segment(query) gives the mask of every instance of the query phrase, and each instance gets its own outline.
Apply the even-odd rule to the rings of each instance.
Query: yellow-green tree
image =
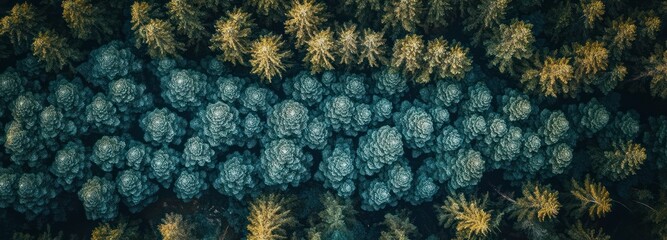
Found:
[[[196,43],[205,38],[208,34],[201,20],[204,14],[205,13],[186,0],[170,0],[166,5],[170,19],[176,23],[176,30],[178,33],[187,37],[191,43]]]
[[[584,27],[587,29],[593,29],[598,21],[601,21],[605,12],[605,7],[604,3],[600,0],[586,0],[580,2],[579,8],[580,8],[583,15],[584,23]]]
[[[572,186],[570,191],[576,201],[570,206],[579,214],[580,214],[587,210],[589,217],[594,219],[602,217],[611,211],[612,204],[611,203],[612,199],[610,198],[608,190],[600,183],[591,182],[590,178],[588,175],[581,186],[575,179],[571,179]]]
[[[416,74],[422,65],[422,57],[424,49],[424,42],[422,36],[414,34],[410,34],[401,39],[397,39],[394,45],[391,63],[391,67],[395,70],[399,70],[406,74]]]
[[[459,80],[463,78],[467,72],[469,72],[472,68],[472,60],[469,55],[469,50],[467,47],[463,47],[459,42],[453,41],[447,51],[446,58],[444,59],[444,63],[438,71],[440,77],[446,78],[450,78]]]
[[[389,0],[389,3],[385,5],[384,14],[381,21],[385,25],[385,29],[401,29],[407,32],[411,33],[416,31],[418,26],[421,22],[422,12],[423,8],[421,5],[421,0]]]
[[[193,234],[193,230],[194,226],[187,221],[183,219],[183,215],[172,213],[168,213],[162,220],[161,224],[158,225],[158,229],[160,233],[163,240],[184,240],[195,239]]]
[[[219,60],[232,63],[233,65],[240,64],[245,66],[246,62],[244,59],[248,53],[250,48],[250,39],[251,29],[254,25],[251,20],[249,14],[240,9],[236,9],[226,13],[227,16],[218,20],[215,25],[215,33],[212,35],[210,49],[214,51],[220,50],[222,54],[217,56]]]
[[[608,51],[605,47],[603,42],[597,41],[588,40],[584,45],[574,44],[574,62],[575,72],[574,77],[578,79],[585,78],[589,76],[598,74],[598,73],[607,69],[608,63]]]
[[[628,49],[636,39],[637,31],[637,27],[634,20],[629,18],[625,18],[621,17],[612,21],[611,26],[605,29],[605,33],[604,38],[608,45],[613,57],[617,59],[620,58],[624,50]]]
[[[315,33],[307,42],[307,51],[303,61],[309,65],[312,73],[319,73],[325,70],[330,70],[334,69],[333,64],[335,62],[334,55],[336,46],[333,37],[333,32],[328,28]]]
[[[294,224],[296,220],[290,208],[293,203],[293,200],[276,194],[270,194],[261,196],[254,200],[250,205],[249,209],[250,213],[248,217],[249,223],[247,227],[248,232],[247,239],[250,240],[266,240],[287,239],[285,227]]]
[[[258,15],[262,16],[266,19],[272,21],[276,21],[282,18],[286,8],[289,4],[288,0],[249,0],[245,1],[250,7],[252,9],[256,9]]]
[[[12,7],[12,8],[0,21],[0,36],[4,35],[8,37],[14,46],[16,51],[29,48],[33,39],[41,30],[43,25],[42,18],[33,5],[27,2],[18,3]]]
[[[93,39],[99,42],[103,40],[105,37],[113,34],[113,29],[110,22],[110,16],[105,14],[105,10],[95,6],[88,0],[63,0],[61,5],[63,9],[62,15],[69,28],[71,29],[74,37],[85,40]]]
[[[176,40],[173,31],[173,25],[167,21],[159,19],[150,19],[147,24],[140,28],[138,38],[142,39],[143,43],[147,45],[147,51],[150,56],[157,59],[167,57],[173,57],[180,56],[178,52],[184,50],[184,45]]]
[[[91,240],[128,240],[137,239],[141,236],[138,236],[138,226],[133,224],[133,225],[128,224],[127,219],[120,219],[117,223],[113,224],[107,223],[99,223],[93,230],[90,237]]]
[[[652,11],[648,11],[648,12],[640,14],[639,21],[639,36],[644,39],[649,40],[655,40],[657,32],[659,32],[661,28],[661,19]]]
[[[407,212],[401,212],[394,214],[388,213],[384,215],[384,221],[381,223],[387,228],[380,232],[380,240],[405,240],[416,239],[417,231],[417,227],[411,223]]]
[[[44,63],[45,69],[48,71],[59,71],[66,65],[71,67],[72,62],[80,58],[81,54],[76,49],[72,48],[65,37],[60,36],[53,31],[47,30],[48,31],[41,32],[33,39],[32,50],[33,54],[40,62]]]
[[[532,33],[532,24],[514,19],[510,25],[501,24],[490,39],[484,42],[486,49],[486,55],[491,57],[490,62],[491,65],[496,66],[501,73],[505,73],[506,72],[512,75],[516,75],[517,73],[516,69],[518,65],[517,61],[521,61],[529,59],[533,54],[534,49],[533,44],[535,39]]]
[[[454,13],[453,10],[453,6],[456,1],[452,0],[427,0],[426,6],[428,6],[427,8],[426,23],[431,27],[435,28],[442,27],[448,27],[448,22],[451,17]]]
[[[426,51],[423,58],[424,66],[422,70],[420,75],[416,78],[416,82],[421,83],[427,83],[431,81],[431,77],[434,75],[441,78],[445,77],[445,73],[440,71],[445,64],[445,59],[447,58],[449,43],[441,37],[435,39],[427,41]]]
[[[454,197],[448,196],[443,205],[437,208],[438,212],[438,219],[441,224],[448,228],[449,227],[455,226],[456,234],[458,238],[471,239],[477,239],[486,237],[491,234],[492,229],[496,226],[497,222],[492,220],[491,212],[484,209],[486,206],[487,196],[485,196],[481,199],[474,198],[469,200],[461,193]]]
[[[360,43],[360,53],[358,63],[368,67],[373,68],[380,66],[388,62],[386,56],[386,41],[384,38],[384,32],[377,32],[370,29],[365,29],[362,37]]]
[[[570,63],[570,59],[566,57],[556,57],[548,56],[538,67],[537,69],[529,69],[523,73],[520,80],[528,91],[541,93],[545,96],[550,97],[555,97],[569,94],[572,95],[577,90],[573,83],[574,70]]]
[[[512,214],[512,215],[516,216],[519,221],[538,221],[543,222],[554,218],[558,215],[561,205],[558,199],[558,192],[552,189],[547,186],[543,186],[539,184],[527,183],[522,188],[522,196],[513,202],[515,209]]]
[[[601,229],[590,229],[584,227],[579,219],[576,223],[570,226],[566,233],[569,239],[588,240],[608,240],[611,238]]]
[[[287,13],[287,19],[285,22],[285,32],[292,35],[296,40],[295,45],[298,47],[305,45],[308,40],[315,34],[321,24],[327,20],[324,16],[325,5],[321,3],[317,3],[313,0],[294,0],[290,8]]]
[[[662,48],[658,48],[656,51],[645,60],[645,69],[640,77],[650,77],[650,91],[652,95],[663,98],[667,98],[667,50],[662,50]]]
[[[340,64],[351,65],[357,62],[357,58],[359,54],[359,34],[357,31],[357,25],[350,23],[346,23],[341,27],[337,29],[336,33],[337,37],[336,41],[335,46],[338,59]]]
[[[647,157],[645,148],[641,145],[628,140],[627,142],[617,142],[612,144],[611,149],[607,150],[594,152],[593,155],[594,165],[597,172],[600,176],[608,178],[614,181],[622,180],[632,175],[636,174],[636,171],[639,170],[644,163]]]
[[[291,52],[284,50],[284,43],[279,36],[268,34],[261,37],[253,42],[250,51],[250,64],[252,68],[251,73],[252,73],[269,82],[276,76],[282,77],[282,73],[286,70],[286,66],[285,62],[287,58],[291,56]]]
[[[464,30],[472,34],[473,45],[479,43],[482,39],[482,35],[492,29],[498,26],[500,22],[504,19],[507,8],[510,1],[508,0],[482,0],[478,5],[471,7],[467,10],[468,15],[464,20]]]

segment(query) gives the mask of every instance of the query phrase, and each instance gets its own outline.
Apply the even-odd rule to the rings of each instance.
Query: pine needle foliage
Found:
[[[423,37],[421,35],[411,34],[401,39],[396,40],[393,49],[393,53],[391,62],[391,66],[394,70],[401,71],[407,75],[410,74],[415,74],[421,68],[422,64],[422,57],[425,46],[424,45]]]
[[[260,79],[270,82],[275,76],[282,77],[282,73],[285,72],[286,68],[285,60],[291,56],[291,52],[284,50],[284,43],[280,36],[276,35],[264,35],[252,43],[250,54],[250,64],[252,68],[251,73],[260,77]]]
[[[584,227],[580,220],[575,223],[575,224],[570,227],[567,231],[567,235],[570,239],[587,240],[608,240],[611,238],[601,229],[589,229]]]
[[[569,94],[571,95],[577,90],[575,86],[573,86],[572,81],[574,74],[574,70],[570,62],[570,58],[564,57],[556,57],[548,56],[540,66],[536,69],[530,69],[524,72],[521,78],[521,82],[528,91],[533,92],[537,92],[547,97],[556,97]]]
[[[402,30],[406,32],[412,33],[416,31],[418,26],[421,22],[421,18],[423,9],[423,6],[421,6],[421,0],[390,0],[385,7],[385,12],[382,18],[381,22],[385,25],[385,29],[398,29]]]
[[[481,200],[473,198],[474,199],[469,200],[461,193],[454,197],[448,196],[443,205],[437,208],[438,210],[438,221],[445,227],[450,227],[455,226],[457,237],[468,239],[475,238],[480,238],[488,236],[491,232],[493,225],[491,217],[491,213],[485,210],[487,196],[484,196]]]
[[[486,49],[486,55],[491,57],[490,65],[496,66],[501,73],[507,72],[511,75],[517,75],[516,66],[518,65],[518,61],[526,60],[533,56],[535,38],[532,33],[532,24],[514,19],[510,25],[501,24],[491,38],[484,42]]]
[[[407,212],[399,212],[398,214],[394,214],[388,213],[384,215],[384,220],[382,224],[387,228],[380,233],[380,240],[406,240],[415,239],[417,234],[417,227],[411,223]]]
[[[22,3],[18,3],[12,7],[12,8],[0,21],[0,36],[4,35],[8,37],[18,52],[23,49],[29,48],[33,38],[41,31],[42,25],[42,18],[35,7],[30,3],[24,2]]]
[[[247,239],[250,240],[266,240],[287,239],[285,227],[289,225],[294,224],[296,220],[290,208],[293,200],[276,194],[270,194],[261,196],[253,201],[250,205],[249,209],[250,213],[248,217],[249,224],[247,227],[248,232]]]
[[[321,24],[327,20],[324,16],[325,5],[321,3],[317,3],[313,0],[294,0],[290,8],[287,13],[287,19],[285,22],[285,32],[291,35],[296,39],[295,46],[298,47],[304,46],[307,42],[316,32]]]
[[[512,213],[520,221],[533,221],[537,220],[541,222],[555,218],[558,215],[561,205],[558,200],[558,192],[552,189],[547,186],[543,186],[539,184],[529,183],[522,186],[522,192],[523,196],[517,199],[515,203],[516,210]]]
[[[628,140],[627,142],[617,142],[612,144],[611,149],[599,152],[593,155],[594,165],[600,176],[609,178],[610,180],[617,181],[624,179],[635,174],[642,166],[647,158],[646,149],[641,145]]]
[[[337,37],[336,41],[335,46],[338,59],[340,64],[347,65],[351,65],[357,62],[357,60],[359,53],[359,34],[357,30],[357,24],[347,23],[341,27],[337,29],[336,33]]]
[[[170,0],[166,5],[170,19],[176,23],[176,30],[178,33],[187,37],[191,43],[195,43],[205,38],[208,34],[203,24],[202,19],[204,16],[204,12],[197,8],[187,0]]]
[[[195,239],[193,234],[193,230],[194,226],[184,219],[182,215],[173,213],[168,213],[162,220],[161,224],[158,225],[158,229],[163,240],[184,240]]]
[[[307,51],[303,61],[310,66],[311,72],[314,74],[319,73],[325,70],[330,70],[334,69],[333,63],[335,63],[334,53],[336,45],[333,36],[333,32],[328,28],[315,33],[311,39],[307,41]]]
[[[246,64],[245,57],[246,59],[250,46],[250,41],[249,39],[252,31],[251,29],[255,26],[252,22],[250,14],[238,8],[226,13],[226,16],[218,20],[215,25],[215,33],[212,35],[210,49],[214,51],[220,51],[223,53],[217,56],[219,60],[232,63],[234,65],[238,64],[242,65]]]
[[[605,12],[605,7],[604,3],[600,0],[591,0],[589,1],[581,1],[580,6],[581,11],[583,15],[584,21],[584,27],[587,29],[592,29],[598,21],[601,21]]]
[[[593,219],[602,217],[611,211],[611,200],[608,190],[600,183],[591,182],[590,178],[588,175],[581,186],[575,179],[571,180],[572,187],[570,192],[577,201],[573,203],[573,207],[577,213],[583,213],[584,211],[588,212],[589,217]]]
[[[109,21],[109,16],[105,16],[104,10],[94,6],[89,0],[64,0],[61,5],[63,9],[63,18],[72,32],[74,37],[84,40],[94,39],[100,42],[107,36],[113,35],[113,29]]]
[[[386,55],[386,41],[384,38],[384,32],[377,32],[370,29],[365,29],[362,36],[360,43],[360,53],[358,63],[371,68],[375,68],[380,66],[388,62]]]
[[[178,57],[180,51],[184,50],[184,44],[177,41],[173,33],[174,27],[170,22],[159,19],[150,19],[148,23],[139,29],[139,37],[147,47],[147,51],[150,56],[155,59],[159,59],[167,57]]]
[[[50,30],[41,32],[34,39],[32,46],[33,54],[38,60],[44,64],[47,71],[59,71],[66,65],[71,67],[73,61],[75,61],[80,58],[81,54],[69,44],[66,38],[61,36]]]

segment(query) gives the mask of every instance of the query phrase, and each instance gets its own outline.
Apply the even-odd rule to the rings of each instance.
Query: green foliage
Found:
[[[602,71],[606,70],[608,65],[608,51],[605,47],[603,42],[598,41],[594,41],[588,40],[584,45],[574,44],[574,62],[573,64],[575,69],[574,74],[575,79],[582,79],[590,76],[595,75]]]
[[[454,0],[427,0],[426,7],[427,8],[426,23],[430,26],[435,28],[440,27],[448,27],[448,20],[451,19],[453,14],[454,14],[452,5],[454,5],[456,1]]]
[[[515,201],[514,204],[516,208],[513,214],[520,221],[533,221],[538,220],[541,222],[555,218],[560,210],[561,205],[558,200],[558,192],[552,189],[547,186],[543,186],[539,184],[527,183],[522,188],[522,192],[523,196]]]
[[[218,20],[215,25],[215,31],[210,41],[210,49],[214,51],[218,50],[223,53],[217,56],[219,60],[232,63],[234,65],[238,64],[245,65],[246,63],[244,59],[248,55],[250,43],[249,40],[252,30],[251,29],[254,25],[251,20],[250,14],[245,12],[238,8],[226,13],[226,16]]]
[[[284,46],[284,42],[282,41],[280,36],[274,35],[264,35],[252,43],[250,54],[251,57],[250,64],[252,68],[251,73],[260,77],[260,79],[270,82],[276,76],[281,77],[286,68],[285,63],[286,58],[290,57],[292,53],[287,50],[283,50]]]
[[[382,32],[377,32],[367,28],[364,32],[360,42],[360,53],[358,63],[368,67],[373,68],[378,67],[388,62],[385,56],[386,52],[386,41],[383,36],[385,34]]]
[[[407,32],[414,32],[417,30],[417,26],[421,23],[421,17],[423,9],[421,5],[422,0],[389,0],[389,3],[386,3],[384,11],[385,11],[381,21],[385,26],[385,29],[401,29]]]
[[[630,47],[635,40],[637,35],[637,27],[634,20],[627,18],[619,18],[612,21],[611,26],[605,29],[604,39],[607,43],[611,52],[613,57],[617,59],[620,58],[623,52]]]
[[[448,196],[443,205],[437,208],[438,212],[438,219],[440,223],[446,227],[455,226],[457,238],[476,239],[487,237],[497,225],[497,220],[492,220],[491,212],[484,209],[486,207],[487,195],[486,195],[480,199],[474,198],[469,200],[461,193],[454,197]]]
[[[317,31],[319,27],[327,19],[323,16],[325,8],[325,5],[321,3],[317,3],[313,0],[294,0],[290,8],[287,13],[287,19],[285,22],[285,33],[292,35],[296,39],[295,46],[298,47],[304,46],[307,42]]]
[[[308,230],[309,239],[326,239],[333,234],[337,234],[352,237],[354,233],[351,231],[355,224],[359,224],[355,218],[357,213],[352,203],[352,200],[348,198],[342,199],[329,192],[325,192],[320,198],[320,201],[324,209],[318,213],[318,223]]]
[[[296,221],[291,210],[290,209],[294,200],[291,198],[273,194],[260,196],[251,203],[249,208],[250,214],[248,218],[249,223],[247,227],[248,232],[247,239],[250,240],[266,240],[287,239],[285,227],[294,224]]]
[[[277,15],[285,12],[285,7],[289,5],[287,0],[249,0],[245,2],[250,5],[252,9],[256,9],[258,14],[267,18],[273,21],[280,19],[283,15]]]
[[[32,46],[33,55],[41,62],[44,62],[46,71],[57,71],[62,69],[66,65],[71,67],[72,62],[80,58],[81,54],[69,45],[66,38],[59,35],[52,31],[40,32],[34,39]]]
[[[189,42],[194,43],[198,42],[203,39],[208,35],[201,19],[203,18],[204,12],[197,8],[186,0],[170,0],[166,5],[170,19],[176,23],[176,30],[179,34],[187,36]]]
[[[532,24],[514,19],[510,25],[502,24],[499,27],[490,39],[484,42],[486,49],[486,55],[491,57],[490,64],[497,67],[502,74],[506,72],[512,75],[516,75],[517,60],[518,61],[529,59],[533,54],[533,45],[535,41],[532,31]]]
[[[88,0],[63,0],[62,2],[63,14],[62,12],[63,18],[76,38],[86,40],[93,39],[101,42],[105,37],[113,34],[113,29],[110,22],[110,16],[106,16],[104,9],[95,6]]]
[[[648,57],[646,61],[645,69],[642,75],[646,76],[651,78],[650,83],[650,89],[651,95],[663,98],[667,98],[667,50],[662,51],[662,48],[657,48],[655,53]]]
[[[612,200],[608,191],[601,183],[592,183],[588,175],[584,181],[583,186],[573,179],[571,181],[572,186],[570,192],[577,201],[570,206],[575,209],[576,213],[580,214],[587,210],[589,217],[593,219],[602,217],[611,211],[611,202]]]
[[[609,240],[611,236],[609,236],[602,231],[602,229],[589,229],[584,227],[580,220],[575,223],[575,224],[570,227],[567,231],[567,235],[570,239],[587,240]]]
[[[182,240],[195,239],[193,234],[193,230],[194,226],[186,220],[184,219],[182,215],[173,213],[168,213],[162,220],[161,224],[158,225],[158,229],[163,240]]]
[[[417,227],[411,223],[407,212],[400,212],[397,214],[391,214],[389,213],[385,214],[383,223],[382,224],[388,228],[384,230],[380,233],[380,240],[405,240],[416,239],[417,231]]]
[[[595,152],[593,155],[595,169],[600,176],[608,178],[615,181],[623,180],[624,179],[635,174],[637,170],[639,170],[644,163],[647,157],[645,148],[641,145],[628,140],[627,142],[618,142],[612,144],[611,149]]]
[[[473,34],[472,36],[473,44],[481,43],[482,35],[486,33],[493,28],[497,26],[500,22],[504,20],[505,16],[510,0],[483,0],[477,5],[469,8],[467,12],[469,17],[465,18],[463,25],[465,31]]]
[[[41,31],[43,24],[42,18],[33,5],[27,2],[22,3],[18,3],[14,5],[7,15],[0,19],[0,36],[3,35],[7,36],[17,51],[28,48],[32,42],[32,38],[36,36]]]
[[[456,41],[452,44],[441,38],[438,38],[428,41],[425,52],[421,60],[421,72],[415,80],[419,83],[427,83],[433,78],[439,79],[450,78],[459,80],[463,78],[467,72],[471,70],[472,66],[472,62],[468,54],[468,49],[463,47]]]
[[[333,33],[328,27],[327,29],[319,31],[313,35],[311,39],[307,41],[307,52],[303,60],[306,64],[310,66],[311,72],[314,74],[322,72],[324,70],[331,70],[334,68],[333,63],[335,62],[334,55],[336,46],[333,37]]]

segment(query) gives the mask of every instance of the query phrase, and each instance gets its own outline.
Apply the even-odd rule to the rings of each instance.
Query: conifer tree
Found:
[[[247,239],[250,240],[270,240],[283,239],[287,238],[287,233],[285,229],[288,226],[294,224],[296,220],[290,208],[293,203],[293,200],[276,194],[270,194],[261,196],[254,200],[250,205],[249,209],[250,213],[248,217],[249,223],[247,227],[248,232]]]
[[[282,73],[286,70],[285,59],[291,56],[290,52],[284,49],[284,43],[278,35],[264,35],[252,43],[250,54],[250,64],[252,68],[251,73],[259,76],[260,78],[269,82],[276,76],[282,77]]]
[[[287,13],[287,19],[285,22],[285,32],[292,35],[296,40],[295,45],[298,47],[305,45],[308,40],[313,36],[320,26],[320,25],[326,21],[324,14],[325,6],[321,3],[317,3],[313,0],[294,0],[290,8]]]
[[[252,29],[255,26],[252,22],[249,14],[240,9],[235,9],[230,12],[227,12],[225,17],[218,20],[215,25],[215,33],[212,35],[210,49],[214,51],[218,50],[223,53],[217,56],[219,60],[232,63],[234,65],[238,64],[245,65],[246,63],[245,59],[249,51],[250,46],[250,42],[249,40]]]
[[[311,39],[307,41],[307,52],[304,60],[310,67],[312,73],[319,73],[325,70],[331,70],[333,69],[335,47],[336,46],[333,37],[333,32],[328,28],[315,33]]]
[[[54,31],[49,30],[41,32],[34,39],[32,46],[33,55],[41,62],[44,62],[46,71],[56,71],[61,70],[65,65],[71,66],[72,62],[78,60],[81,55],[78,51],[71,47],[66,38],[58,35]]]
[[[512,75],[516,75],[517,73],[516,69],[518,64],[517,61],[528,60],[533,54],[533,44],[535,40],[532,31],[532,24],[514,19],[510,25],[501,24],[491,38],[484,42],[486,49],[486,55],[491,57],[490,64],[497,67],[502,74],[506,72]]]
[[[362,37],[360,43],[360,53],[358,63],[368,67],[373,68],[380,66],[388,62],[386,56],[386,41],[383,36],[385,34],[382,32],[377,32],[370,29],[365,29]]]
[[[113,34],[113,29],[110,22],[110,17],[105,14],[104,10],[95,6],[88,0],[63,0],[62,2],[63,14],[62,12],[63,18],[73,33],[74,37],[85,40],[92,39],[101,42],[105,37]]]
[[[591,182],[590,178],[588,175],[581,186],[575,179],[571,180],[572,187],[570,191],[578,203],[573,203],[572,207],[574,208],[577,213],[582,213],[587,210],[589,216],[593,219],[602,217],[611,211],[611,199],[607,190],[601,183],[597,183]]]
[[[28,49],[33,41],[33,39],[41,30],[43,25],[42,18],[35,7],[30,2],[16,3],[12,8],[0,21],[0,36],[4,35],[8,37],[15,48],[16,53],[24,49]]]
[[[385,26],[385,29],[401,29],[406,32],[413,33],[417,30],[417,26],[421,23],[422,12],[423,8],[421,5],[421,0],[389,0],[389,2],[385,5],[384,14],[382,17],[382,22]]]

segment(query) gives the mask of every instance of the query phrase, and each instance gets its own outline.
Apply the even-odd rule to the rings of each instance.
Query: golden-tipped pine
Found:
[[[606,188],[600,183],[591,182],[589,175],[584,180],[583,186],[573,179],[571,180],[572,186],[571,193],[577,201],[573,205],[576,212],[581,213],[587,210],[589,217],[594,219],[602,217],[611,211],[611,207],[612,207],[610,195]]]
[[[488,236],[492,229],[491,214],[483,209],[486,204],[486,195],[481,201],[478,199],[467,200],[463,194],[458,194],[455,198],[448,196],[443,205],[438,208],[439,212],[438,217],[439,222],[446,227],[456,226],[455,227],[458,237],[467,239]]]
[[[423,8],[421,4],[421,0],[390,0],[385,7],[385,12],[382,18],[381,22],[385,24],[385,28],[390,29],[402,29],[407,32],[414,32],[417,30],[417,26],[421,23],[422,12]]]
[[[555,97],[569,94],[572,95],[577,90],[572,81],[574,76],[574,69],[570,63],[570,59],[565,57],[560,58],[548,56],[540,66],[536,69],[529,69],[522,74],[521,81],[525,88],[529,91],[541,93],[545,96],[551,97]]]
[[[442,78],[446,76],[445,73],[440,71],[444,65],[447,57],[448,51],[448,42],[441,37],[431,40],[429,40],[427,44],[426,51],[423,58],[424,66],[420,75],[417,77],[416,82],[421,83],[426,83],[430,82],[432,75]]]
[[[24,2],[22,3],[18,3],[12,7],[12,8],[0,21],[0,36],[4,35],[8,37],[15,48],[15,50],[24,49],[29,49],[33,37],[35,37],[40,31],[42,27],[42,18],[35,7],[30,3]]]
[[[61,5],[63,9],[63,18],[75,37],[83,40],[94,39],[98,41],[102,41],[104,37],[113,34],[113,30],[109,22],[109,16],[105,16],[104,10],[96,7],[88,0],[63,0]]]
[[[512,213],[520,221],[533,221],[538,220],[542,222],[556,217],[561,207],[561,205],[558,200],[558,192],[547,187],[537,184],[528,183],[523,186],[522,191],[523,196],[517,199],[515,203],[516,210]]]
[[[335,47],[336,46],[333,37],[333,32],[328,28],[315,33],[311,39],[307,41],[307,52],[304,60],[310,67],[312,73],[319,73],[325,70],[330,70],[334,69],[333,64],[335,61],[334,57]]]
[[[382,224],[387,228],[382,231],[379,240],[405,240],[414,239],[417,232],[417,227],[410,222],[409,215],[407,212],[400,212],[396,214],[391,214],[389,213],[385,214]]]
[[[350,23],[346,23],[340,28],[336,32],[337,37],[336,42],[336,50],[339,61],[340,64],[349,65],[356,63],[359,52],[359,35],[357,31],[357,25]]]
[[[69,45],[66,38],[58,35],[54,31],[48,30],[49,31],[40,32],[37,37],[34,38],[32,46],[33,55],[41,62],[44,63],[46,71],[56,71],[61,70],[65,65],[71,66],[72,62],[80,58],[80,53]]]
[[[611,149],[599,152],[595,152],[593,155],[594,165],[600,176],[609,178],[614,181],[622,180],[635,174],[637,170],[639,170],[647,158],[646,149],[641,145],[628,140],[627,142],[619,142],[613,143]]]
[[[382,32],[377,32],[370,29],[365,29],[363,35],[360,42],[360,53],[358,63],[373,68],[380,66],[388,62],[386,56],[386,41],[383,36],[385,34]]]
[[[278,35],[264,35],[252,43],[250,54],[251,73],[252,73],[269,82],[276,76],[282,77],[282,73],[286,70],[286,66],[285,62],[287,58],[291,56],[290,52],[284,49],[284,43]]]
[[[238,64],[245,65],[246,63],[245,59],[249,51],[250,45],[249,39],[251,33],[251,29],[254,25],[251,20],[249,14],[240,9],[236,9],[230,12],[227,12],[227,16],[218,20],[215,25],[215,32],[211,39],[210,49],[214,51],[218,50],[222,52],[222,54],[217,56],[219,60],[232,63],[234,65]]]
[[[266,240],[285,239],[287,236],[285,228],[290,225],[294,224],[296,220],[290,208],[292,202],[292,198],[286,198],[282,196],[274,194],[270,194],[261,196],[253,201],[250,205],[249,209],[250,213],[248,217],[249,223],[247,227],[248,232],[247,239],[250,240]]]
[[[300,47],[306,44],[307,41],[313,36],[320,26],[326,19],[324,16],[325,5],[321,3],[317,3],[313,0],[294,0],[290,8],[287,13],[287,19],[285,22],[285,33],[292,35],[296,39],[295,46]]]
[[[184,45],[176,40],[173,31],[173,26],[167,21],[159,19],[150,19],[148,23],[140,28],[138,37],[147,47],[148,54],[153,58],[158,59],[162,58],[179,56],[180,51],[184,50]]]
[[[183,216],[179,214],[169,213],[163,218],[161,223],[158,228],[163,240],[184,240],[195,239],[193,235],[193,225],[183,219]]]
[[[166,5],[170,19],[176,23],[176,30],[179,34],[187,36],[190,42],[195,43],[207,36],[208,34],[202,22],[204,12],[198,9],[187,0],[170,0]]]
[[[424,48],[424,42],[421,35],[411,34],[401,39],[396,40],[393,49],[393,53],[391,62],[391,66],[394,70],[398,70],[402,71],[406,74],[416,74],[422,65],[422,59]]]

